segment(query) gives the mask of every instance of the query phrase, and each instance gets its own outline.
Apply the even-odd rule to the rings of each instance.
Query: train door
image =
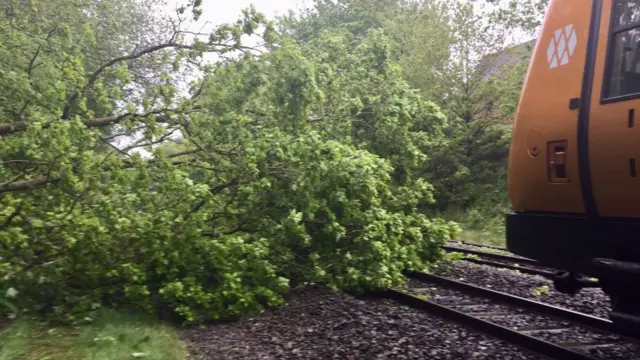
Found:
[[[593,202],[587,205],[592,214],[607,217],[625,218],[630,217],[640,217],[640,129],[640,0],[595,0],[602,5],[598,45],[591,55],[594,60],[594,78],[588,122],[588,134],[589,142],[588,153]]]

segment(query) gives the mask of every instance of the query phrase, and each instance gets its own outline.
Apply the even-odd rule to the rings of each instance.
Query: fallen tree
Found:
[[[277,34],[261,14],[248,9],[237,23],[218,27],[204,38],[185,43],[178,28],[168,41],[102,62],[88,70],[87,60],[67,34],[52,35],[40,45],[23,43],[14,32],[0,31],[3,44],[24,44],[20,57],[43,64],[35,69],[12,66],[5,51],[0,59],[24,88],[14,87],[15,99],[2,109],[0,160],[0,287],[7,289],[22,310],[42,311],[73,319],[76,314],[99,306],[131,304],[149,310],[161,308],[188,322],[242,315],[279,303],[290,286],[311,281],[354,292],[399,285],[403,269],[421,269],[439,257],[438,245],[458,230],[454,225],[416,212],[418,203],[432,201],[432,188],[420,175],[428,160],[427,153],[442,135],[443,116],[435,105],[426,101],[409,88],[389,55],[389,41],[380,30],[358,39],[343,31],[324,31],[302,47]],[[157,81],[143,88],[130,81],[128,70],[131,62],[144,58]],[[203,74],[183,96],[176,87],[194,65]],[[200,61],[203,53],[223,54],[238,50],[241,56],[210,66]],[[265,44],[262,53],[242,45],[241,34],[255,34],[259,29]],[[182,133],[184,150],[168,154],[156,147],[171,140],[176,131]],[[109,141],[122,133],[142,135],[122,149]],[[138,147],[151,153],[148,159],[130,151]],[[75,9],[71,1],[57,0],[65,10]],[[47,29],[25,27],[21,36]],[[42,16],[25,9],[23,16]],[[10,22],[2,22],[0,30],[13,26]],[[23,91],[40,100],[21,97]]]

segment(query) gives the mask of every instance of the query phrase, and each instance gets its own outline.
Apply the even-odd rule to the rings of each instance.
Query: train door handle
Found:
[[[566,152],[567,148],[566,141],[556,141],[547,143],[548,174],[549,183],[565,183],[569,182],[566,165]]]
[[[580,105],[580,98],[571,98],[569,101],[569,109],[573,110],[578,109],[579,109]]]

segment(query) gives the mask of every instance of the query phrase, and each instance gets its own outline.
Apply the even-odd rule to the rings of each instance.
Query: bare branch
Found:
[[[27,161],[26,161],[21,173],[17,175],[12,179],[2,184],[4,184],[8,186],[14,183],[23,178],[30,173],[34,171],[39,167],[36,163],[35,166],[31,168],[27,167],[32,164],[34,164],[28,161]]]
[[[21,202],[14,210],[11,215],[7,218],[2,226],[0,226],[0,230],[6,229],[11,223],[16,216],[20,213],[24,204],[24,202]]]
[[[120,149],[124,152],[127,152],[133,149],[143,147],[155,145],[163,142],[166,140],[175,133],[178,129],[179,128],[173,128],[172,130],[165,134],[157,140],[150,142],[141,142],[145,139],[142,139],[134,144],[123,149]]]
[[[14,160],[0,161],[0,164],[22,163],[26,164],[43,165],[48,165],[48,163],[46,162],[42,162],[27,160],[18,159]]]
[[[60,179],[59,177],[55,178],[48,178],[47,176],[43,176],[33,179],[29,180],[0,183],[0,193],[22,191],[29,190],[43,186],[50,183],[57,183]]]
[[[202,93],[206,85],[206,79],[203,79],[199,87],[198,88],[191,97],[192,102],[193,101],[197,99]]]
[[[31,77],[33,69],[34,69],[34,64],[41,51],[42,45],[39,45],[34,55],[31,59],[28,66],[27,71],[28,76]]]
[[[65,119],[69,118],[70,105],[82,94],[95,83],[101,74],[103,72],[108,68],[118,63],[131,60],[134,60],[143,56],[166,48],[183,49],[193,49],[193,45],[188,45],[171,42],[169,43],[155,45],[134,53],[112,59],[106,62],[96,70],[89,76],[86,84],[82,88],[77,90],[70,96],[69,101],[64,110],[62,118]]]
[[[188,155],[200,152],[200,150],[198,149],[189,149],[191,150],[186,150],[168,155],[167,154],[167,158],[173,158],[185,155]]]
[[[91,74],[88,78],[86,84],[71,95],[67,104],[64,109],[62,119],[69,119],[71,104],[77,100],[79,96],[84,94],[88,88],[92,86],[106,69],[118,63],[137,59],[143,56],[165,49],[185,49],[192,50],[196,48],[193,45],[183,44],[175,42],[177,32],[176,31],[170,42],[149,47],[134,53],[112,59],[106,62]],[[213,48],[218,47],[232,48],[234,46],[220,43],[209,43],[207,45]],[[258,51],[260,50],[245,46],[241,46],[237,50],[244,50],[248,49]]]
[[[113,149],[108,155],[109,156],[117,152],[124,156],[130,157],[131,156],[127,153],[123,151],[116,146],[112,144],[106,140],[101,138],[102,143],[103,142]],[[106,158],[105,159],[106,161]]]
[[[110,136],[102,138],[103,141],[109,141],[121,136],[126,136],[136,132],[144,129],[148,126],[144,125],[126,131],[110,135]]]

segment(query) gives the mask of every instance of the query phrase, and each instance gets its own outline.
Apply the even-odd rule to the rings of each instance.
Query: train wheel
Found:
[[[633,332],[640,337],[640,264],[609,259],[595,259],[594,263],[599,274],[599,278],[602,289],[611,299],[612,310],[610,314],[611,320],[626,332]]]
[[[599,281],[590,279],[586,276],[582,274],[574,272],[563,271],[559,271],[555,273],[553,278],[554,288],[558,291],[565,294],[574,295],[578,293],[582,288],[591,287],[601,287]]]

